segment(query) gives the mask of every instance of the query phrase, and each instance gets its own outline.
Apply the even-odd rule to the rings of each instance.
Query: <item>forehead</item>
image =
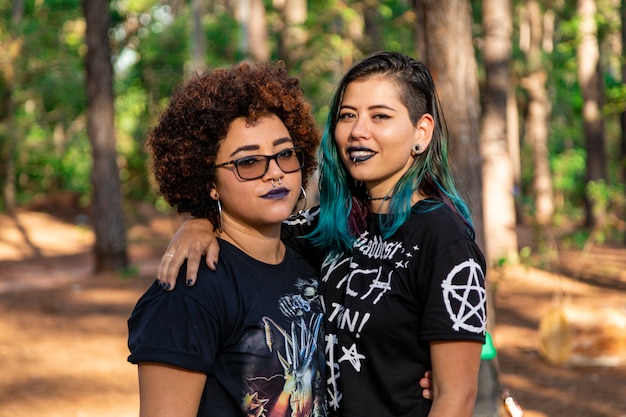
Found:
[[[237,118],[230,125],[226,136],[221,143],[218,153],[225,154],[229,154],[238,150],[253,150],[264,149],[275,146],[290,140],[290,134],[284,123],[276,115],[269,115],[260,118],[254,121],[249,121],[244,118]]]
[[[396,101],[400,100],[399,90],[394,80],[386,76],[378,75],[362,79],[354,80],[347,85],[343,94],[342,103],[350,101],[365,101],[369,102],[376,101],[387,101],[391,100]]]

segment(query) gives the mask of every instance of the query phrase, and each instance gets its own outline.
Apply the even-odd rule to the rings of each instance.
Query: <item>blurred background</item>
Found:
[[[159,258],[180,221],[155,190],[144,145],[145,133],[177,85],[194,73],[244,60],[283,60],[310,99],[321,131],[324,127],[330,96],[339,77],[362,56],[381,49],[402,51],[426,63],[433,73],[445,115],[451,144],[450,159],[461,189],[472,211],[479,243],[489,260],[490,330],[499,353],[489,359],[492,397],[505,390],[501,378],[528,405],[525,416],[556,416],[568,414],[574,416],[626,416],[626,405],[613,387],[625,386],[626,326],[626,123],[626,0],[354,0],[0,0],[0,311],[8,318],[0,335],[0,416],[39,415],[124,415],[122,411],[44,413],[28,408],[28,392],[63,394],[55,379],[19,371],[45,357],[15,348],[21,334],[25,345],[33,344],[47,327],[62,336],[90,307],[121,324],[139,294],[154,277]],[[598,404],[582,408],[570,399],[585,392],[585,387],[565,389],[580,378],[597,390]],[[125,366],[124,327],[115,331],[119,363]],[[545,366],[546,373],[518,381],[515,376]],[[59,344],[81,350],[76,338],[68,336]],[[110,301],[87,303],[88,297],[111,295]],[[61,320],[56,328],[41,315]],[[84,388],[83,380],[71,378],[76,387]],[[560,374],[573,366],[576,372],[569,376]],[[136,377],[131,366],[123,376]],[[536,359],[535,369],[522,369]],[[94,346],[106,346],[92,338]],[[134,398],[134,384],[128,398]]]

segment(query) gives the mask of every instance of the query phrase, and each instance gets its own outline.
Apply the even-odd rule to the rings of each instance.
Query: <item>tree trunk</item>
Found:
[[[535,0],[526,0],[526,11],[528,22],[529,36],[526,54],[529,71],[527,75],[521,82],[528,95],[527,110],[527,116],[525,124],[526,137],[531,144],[533,151],[533,164],[534,170],[533,183],[535,203],[535,221],[538,225],[546,226],[551,224],[554,211],[552,176],[549,161],[548,138],[549,122],[551,107],[545,86],[547,75],[542,65],[542,14],[539,3]]]
[[[15,0],[12,5],[11,28],[8,38],[2,47],[4,57],[0,72],[3,79],[0,83],[4,85],[4,91],[1,91],[1,97],[0,120],[4,120],[4,131],[0,131],[0,166],[2,170],[0,177],[0,184],[2,184],[2,195],[3,209],[10,214],[14,211],[16,203],[16,169],[15,165],[18,139],[18,135],[15,129],[15,110],[14,93],[16,85],[16,76],[15,62],[21,51],[22,41],[16,30],[21,22],[24,12],[24,0]]]
[[[607,163],[605,131],[604,121],[601,112],[604,101],[604,85],[601,74],[600,65],[600,54],[597,36],[597,29],[595,21],[597,9],[595,0],[577,0],[577,11],[580,21],[579,29],[580,41],[577,50],[577,61],[578,77],[583,98],[583,122],[587,155],[586,174],[586,182],[607,180]],[[586,226],[594,226],[599,219],[595,218],[594,212],[591,208],[592,203],[586,196],[587,219]]]
[[[202,73],[207,67],[206,59],[207,51],[207,41],[202,21],[207,11],[207,0],[192,0],[191,9],[192,7],[191,20],[191,24],[192,28],[191,33],[192,67],[192,72]]]
[[[524,224],[523,212],[524,213],[520,198],[522,186],[521,167],[520,132],[520,123],[519,110],[517,102],[516,91],[517,81],[511,78],[507,102],[507,134],[508,148],[512,163],[514,183],[514,200],[516,208],[516,218],[517,224]]]
[[[265,7],[262,0],[242,0],[240,3],[242,15],[241,14],[242,21],[245,27],[245,38],[246,52],[253,60],[261,62],[268,62],[270,59],[270,53],[269,48],[266,15]]]
[[[621,177],[622,184],[626,183],[626,110],[620,114],[620,126],[622,127],[622,131],[619,162],[621,162]],[[626,0],[622,0],[620,7],[622,26],[622,58],[626,53]],[[622,83],[626,85],[626,60],[622,59]],[[626,219],[626,208],[625,206],[623,215]],[[626,245],[626,232],[624,235],[624,242]]]
[[[307,39],[307,33],[302,25],[306,22],[307,16],[307,0],[286,0],[281,8],[283,20],[283,27],[280,33],[280,57],[285,61],[288,68],[295,68],[304,58],[304,49]]]
[[[507,98],[509,89],[512,42],[512,6],[510,0],[487,0],[483,3],[483,28],[485,33],[483,53],[486,77],[483,104],[483,122],[481,136],[481,146],[483,162],[483,185],[486,256],[489,264],[494,265],[502,259],[516,263],[518,250],[515,215],[514,182],[512,159],[509,152],[507,136]]]
[[[418,56],[430,69],[438,89],[449,133],[451,165],[460,191],[470,208],[476,231],[476,239],[479,245],[484,248],[484,238],[482,196],[482,166],[480,148],[480,111],[477,68],[472,39],[470,4],[467,0],[414,0],[417,14],[416,40]]]
[[[388,24],[381,17],[379,10],[380,5],[378,0],[367,0],[362,3],[365,31],[365,39],[367,43],[365,46],[365,50],[369,53],[383,49],[384,45],[381,27],[384,24]]]
[[[93,198],[93,220],[95,232],[95,273],[120,270],[127,267],[128,263],[119,176],[114,125],[114,102],[112,80],[111,52],[107,35],[109,27],[108,0],[83,0],[83,6],[86,22],[86,40],[87,44],[86,65],[88,105],[88,134],[92,148],[93,161],[92,174]]]

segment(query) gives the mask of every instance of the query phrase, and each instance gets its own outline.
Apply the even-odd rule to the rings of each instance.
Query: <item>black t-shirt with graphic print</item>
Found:
[[[172,292],[163,291],[156,281],[140,299],[128,321],[129,335],[130,363],[155,362],[206,373],[208,377],[202,397],[198,417],[221,417],[257,415],[269,415],[284,406],[284,416],[291,416],[293,409],[301,409],[301,416],[325,416],[325,374],[323,350],[323,320],[318,292],[318,269],[288,247],[284,261],[277,265],[265,264],[250,257],[226,241],[220,240],[220,260],[217,271],[210,271],[202,259],[196,285],[190,288],[184,284],[186,265],[181,268],[175,288]]]
[[[324,298],[326,321],[328,391],[327,400],[331,414],[346,417],[393,416],[427,416],[431,403],[423,398],[418,382],[426,370],[431,369],[429,342],[440,340],[459,340],[484,341],[486,318],[485,265],[483,255],[468,232],[468,226],[445,205],[423,200],[414,206],[409,220],[392,236],[385,240],[379,231],[379,216],[372,216],[368,229],[355,243],[352,254],[329,256],[325,259],[320,277],[320,293]]]

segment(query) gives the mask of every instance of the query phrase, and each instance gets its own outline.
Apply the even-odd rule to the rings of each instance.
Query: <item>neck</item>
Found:
[[[232,244],[256,260],[269,264],[277,264],[283,261],[285,254],[285,247],[280,238],[280,224],[276,226],[271,226],[263,230],[261,230],[247,226],[228,224],[231,222],[224,222],[223,226],[223,230],[220,237]]]
[[[373,213],[382,214],[388,214],[390,206],[391,200],[394,196],[387,195],[380,197],[371,197],[368,191],[366,194],[366,198],[369,203],[369,208]],[[423,198],[419,192],[415,191],[412,195],[411,200],[411,207]]]
[[[385,195],[379,196],[375,193],[372,196],[369,191],[366,191],[366,199],[369,203],[370,210],[375,213],[384,214],[388,213],[390,201],[394,196],[390,195],[392,191]]]

